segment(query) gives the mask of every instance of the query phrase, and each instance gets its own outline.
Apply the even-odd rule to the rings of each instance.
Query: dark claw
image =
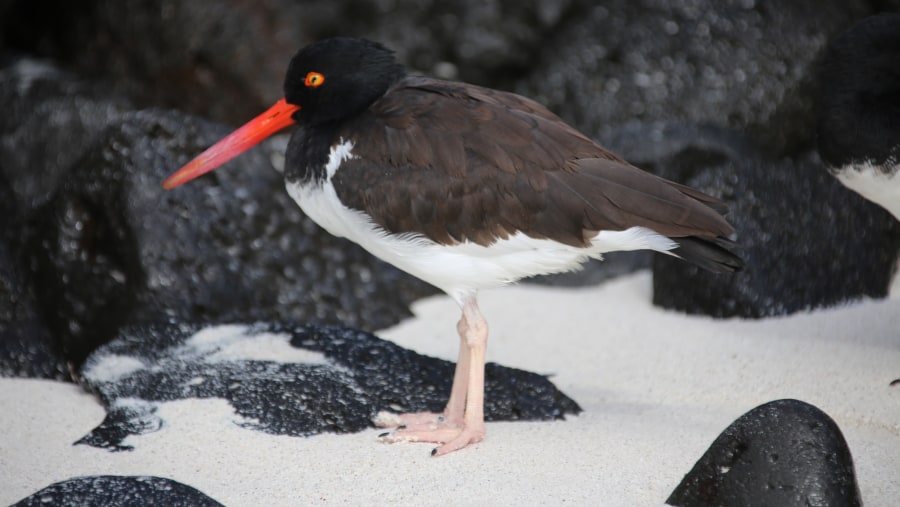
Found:
[[[438,449],[437,447],[435,448],[431,451],[431,456],[435,456],[437,453]]]
[[[407,428],[407,425],[403,424],[405,425],[400,425],[395,429],[399,430],[403,430]]]
[[[378,435],[378,438],[384,438],[390,435],[391,432],[385,432],[383,433]]]

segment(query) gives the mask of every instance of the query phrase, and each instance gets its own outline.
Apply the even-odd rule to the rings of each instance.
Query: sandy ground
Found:
[[[230,423],[236,416],[225,400],[186,400],[164,404],[159,414],[169,423],[158,432],[129,438],[136,451],[113,453],[72,443],[98,425],[105,415],[98,401],[75,385],[36,380],[0,378],[0,505],[15,502],[54,482],[84,474],[157,475],[189,484],[228,506],[381,504],[458,505],[477,503],[532,505],[584,504],[621,506],[660,505],[721,431],[746,411],[771,400],[794,397],[817,406],[837,420],[853,453],[863,500],[870,506],[891,506],[900,495],[900,387],[888,385],[900,376],[900,299],[864,301],[837,308],[765,320],[714,320],[669,312],[651,306],[651,273],[644,271],[591,288],[569,289],[523,285],[484,292],[479,301],[491,327],[488,360],[552,375],[557,386],[583,406],[584,414],[559,422],[489,424],[486,441],[443,458],[430,458],[431,444],[380,444],[376,429],[352,435],[322,435],[310,438],[279,437],[252,432]],[[414,305],[415,318],[378,334],[420,352],[455,360],[457,308],[447,297],[433,297]]]

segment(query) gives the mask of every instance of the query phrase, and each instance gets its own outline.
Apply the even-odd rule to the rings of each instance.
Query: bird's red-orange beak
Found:
[[[163,189],[169,190],[211,171],[236,157],[275,133],[295,123],[292,117],[293,113],[299,110],[300,106],[289,104],[282,98],[266,111],[227,136],[203,152],[165,180],[162,184]]]

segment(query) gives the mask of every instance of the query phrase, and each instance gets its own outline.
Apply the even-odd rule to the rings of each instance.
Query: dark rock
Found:
[[[162,505],[174,507],[223,507],[221,504],[196,489],[173,480],[150,476],[85,476],[71,479],[53,484],[16,503],[11,507],[78,506],[131,507],[142,507],[150,505]]]
[[[814,507],[862,505],[851,455],[841,431],[832,419],[818,408],[800,401],[787,399],[774,401],[753,409],[739,418],[720,435],[668,498],[667,504],[680,507],[741,506],[791,507],[800,505]]]
[[[747,131],[756,142],[779,154],[813,144],[814,123],[809,75],[817,55],[829,38],[855,20],[868,14],[871,8],[860,3],[804,1],[788,2],[749,0],[673,2],[618,0],[597,5],[585,2],[542,46],[530,73],[516,89],[540,101],[587,133],[605,140],[627,121],[678,121],[705,123]]]
[[[36,248],[25,248],[26,238],[41,234],[41,224],[34,224],[35,216],[51,199],[71,169],[110,122],[129,108],[128,101],[110,94],[109,89],[100,84],[77,79],[48,62],[20,56],[5,55],[0,66],[0,105],[5,113],[0,118],[0,192],[5,246],[0,246],[3,269],[4,299],[0,351],[0,371],[7,375],[44,377],[61,379],[68,376],[64,358],[64,344],[53,324],[54,307],[41,304],[37,296],[46,293],[47,288],[40,285],[44,279],[66,280],[69,274],[40,272]],[[42,245],[38,245],[41,254],[46,253]]]
[[[7,245],[0,243],[0,377],[26,377],[64,380],[68,379],[68,370],[62,355],[49,331],[40,318],[34,296],[23,278],[19,260],[14,258]]]
[[[441,411],[450,393],[454,364],[415,353],[364,332],[344,328],[261,323],[252,325],[201,326],[172,324],[128,328],[116,339],[90,355],[81,372],[81,383],[98,393],[109,414],[102,424],[77,443],[115,450],[131,450],[121,442],[128,436],[154,431],[164,424],[155,411],[159,403],[186,398],[225,398],[235,408],[239,426],[278,435],[306,436],[324,432],[349,433],[372,427],[371,419],[378,411]],[[560,420],[567,414],[579,414],[581,407],[562,393],[544,376],[488,363],[486,370],[485,420]]]
[[[893,8],[876,2],[819,2],[808,0],[786,3],[767,0],[640,1],[618,0],[597,4],[580,0],[525,2],[513,0],[465,0],[454,2],[407,0],[379,0],[374,2],[314,0],[300,4],[287,0],[224,6],[212,0],[165,4],[150,2],[130,4],[106,0],[78,6],[55,4],[50,16],[33,2],[13,2],[2,28],[6,45],[48,56],[90,77],[105,77],[142,106],[172,107],[236,125],[252,117],[279,97],[287,62],[297,49],[317,39],[338,35],[364,36],[396,49],[401,60],[413,70],[526,93],[539,99],[589,134],[604,137],[627,120],[681,120],[705,122],[752,131],[754,139],[779,151],[813,141],[808,71],[827,39],[853,22],[880,9]]]
[[[114,84],[116,94],[131,97],[140,107],[157,106],[175,106],[188,111],[206,110],[208,116],[235,122],[253,115],[260,102],[253,83],[254,78],[269,85],[265,95],[273,99],[278,94],[288,51],[294,51],[303,36],[303,20],[309,18],[294,15],[300,8],[277,12],[254,4],[226,6],[212,1],[182,2],[165,5],[157,0],[128,5],[113,1],[100,0],[77,5],[54,1],[50,7],[41,2],[15,2],[2,17],[5,44],[12,48],[50,58],[90,79],[105,79]]]
[[[746,263],[743,271],[730,275],[716,275],[670,257],[657,254],[654,259],[654,303],[667,308],[719,317],[765,317],[829,306],[866,297],[883,297],[887,295],[900,246],[900,227],[887,212],[844,187],[830,175],[815,155],[810,153],[795,159],[772,160],[756,152],[750,143],[733,133],[716,128],[647,125],[648,134],[663,139],[650,154],[658,159],[642,163],[669,178],[695,187],[724,199],[731,207],[727,218],[736,228],[737,252]]]
[[[162,191],[159,183],[171,172],[227,132],[222,128],[175,112],[147,111],[125,115],[110,127],[75,166],[52,201],[36,216],[34,234],[28,242],[38,296],[51,329],[63,341],[68,358],[78,364],[93,348],[111,338],[124,323],[164,321],[170,319],[190,321],[245,321],[276,319],[342,324],[372,329],[384,328],[409,315],[408,302],[436,290],[377,260],[349,242],[332,237],[304,216],[285,192],[281,175],[271,168],[264,149],[255,150],[234,163],[241,167],[221,171],[171,192]]]
[[[4,60],[0,73],[0,107],[4,113],[0,118],[0,158],[3,162],[0,169],[12,186],[14,197],[23,219],[27,219],[34,210],[48,201],[68,171],[110,122],[132,108],[128,100],[111,92],[110,87],[102,83],[85,81],[61,70],[49,62],[25,57],[9,57]]]
[[[418,70],[454,76],[457,68],[464,79],[481,82],[504,80],[532,69],[534,54],[548,35],[581,4],[575,1],[544,0],[535,3],[512,0],[467,0],[452,2],[410,0],[346,1],[316,0],[300,3],[288,0],[227,5],[211,0],[172,3],[148,2],[133,4],[102,0],[76,6],[55,2],[53,10],[28,1],[15,2],[0,19],[16,21],[0,24],[7,45],[53,58],[89,77],[103,77],[116,83],[118,90],[144,106],[172,107],[233,124],[242,123],[279,98],[287,63],[296,50],[318,39],[338,35],[362,36],[383,42],[397,50],[401,59]]]
[[[68,377],[65,363],[48,328],[39,315],[37,302],[27,278],[26,263],[19,252],[22,223],[16,208],[12,190],[0,170],[0,377],[32,377],[62,380]]]

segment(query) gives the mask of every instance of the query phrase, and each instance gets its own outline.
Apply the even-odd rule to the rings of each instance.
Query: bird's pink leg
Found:
[[[398,427],[402,430],[436,429],[440,426],[461,427],[463,423],[468,383],[469,369],[469,352],[464,333],[465,325],[465,317],[458,322],[457,327],[460,337],[460,344],[450,396],[443,412],[439,413],[431,412],[392,413],[388,412],[379,412],[373,421],[377,427]],[[383,435],[383,440],[390,442],[411,439],[402,439],[397,432]]]
[[[479,311],[474,295],[465,299],[462,304],[462,317],[457,326],[460,337],[460,350],[449,400],[442,415],[424,413],[402,414],[389,420],[402,426],[395,431],[382,436],[385,442],[430,442],[444,444],[433,451],[433,455],[443,455],[484,439],[485,430],[483,414],[484,392],[484,373],[485,355],[488,330],[487,323]]]
[[[463,316],[458,327],[467,352],[466,357],[464,371],[468,372],[462,428],[452,440],[439,440],[443,445],[435,449],[432,454],[437,456],[444,455],[482,440],[485,434],[484,415],[484,376],[486,347],[488,332],[488,326],[478,307],[474,295],[463,302]],[[448,402],[447,412],[452,408]]]
[[[450,395],[447,404],[443,413],[444,420],[449,424],[458,426],[463,424],[469,383],[471,358],[467,344],[466,333],[467,326],[465,314],[463,315],[457,324],[457,328],[460,338],[458,357],[455,369],[454,377]]]

